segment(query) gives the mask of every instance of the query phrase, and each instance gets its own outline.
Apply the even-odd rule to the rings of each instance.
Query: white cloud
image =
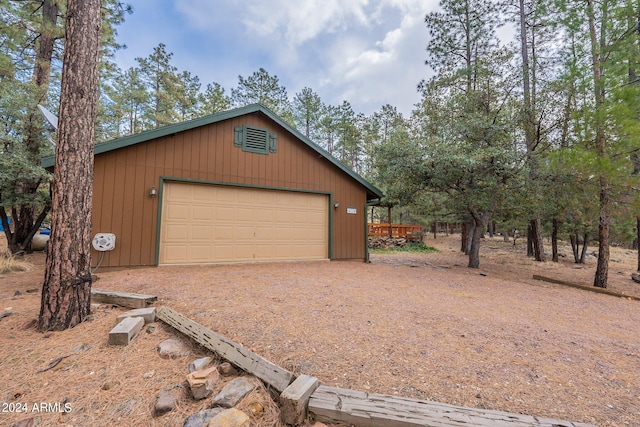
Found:
[[[349,101],[357,112],[372,113],[386,103],[396,106],[404,113],[409,113],[414,103],[420,100],[416,91],[416,84],[427,75],[428,69],[424,64],[428,34],[423,21],[425,14],[437,7],[437,0],[297,0],[229,0],[222,2],[208,0],[172,1],[170,7],[157,5],[154,0],[138,0],[137,4],[144,5],[148,8],[172,9],[171,26],[136,28],[138,34],[155,34],[159,43],[171,39],[177,44],[167,44],[181,70],[186,69],[198,75],[203,83],[220,82],[229,90],[237,83],[237,75],[246,76],[262,67],[279,78],[291,97],[306,85],[320,94],[324,102],[336,105],[345,100]],[[187,32],[182,41],[176,41],[175,34]],[[147,56],[150,52],[135,52],[135,56]]]

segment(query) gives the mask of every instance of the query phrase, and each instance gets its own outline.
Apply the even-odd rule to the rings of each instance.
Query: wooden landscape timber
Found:
[[[167,307],[161,307],[157,313],[156,317],[192,339],[202,346],[216,353],[234,365],[255,376],[279,392],[283,392],[295,378],[293,374],[252,352],[241,345],[230,340]]]
[[[112,304],[135,309],[141,308],[145,308],[150,304],[157,300],[157,296],[151,295],[133,293],[116,291],[112,291],[96,289],[91,289],[91,302]]]
[[[302,374],[281,393],[279,400],[281,411],[281,419],[285,424],[292,425],[298,425],[302,424],[307,414],[308,401],[311,395],[319,386],[319,382],[317,378]]]
[[[551,283],[563,285],[568,286],[575,288],[589,291],[613,296],[623,298],[640,301],[640,297],[625,294],[617,292],[604,288],[594,286],[590,286],[576,283],[547,277],[539,275],[533,275],[533,279],[539,280]]]
[[[498,411],[463,407],[401,397],[370,393],[327,386],[320,384],[317,378],[302,374],[297,378],[290,372],[270,362],[240,345],[195,322],[179,313],[167,307],[161,307],[156,317],[191,338],[204,347],[218,354],[228,361],[260,379],[281,393],[279,400],[281,407],[281,418],[287,425],[301,426],[309,413],[316,421],[352,425],[360,427],[541,427],[595,427],[594,425]]]
[[[596,427],[589,424],[577,423],[498,411],[460,407],[433,402],[417,400],[407,398],[362,392],[320,385],[312,395],[309,401],[308,408],[316,420],[326,423],[335,423],[368,427],[525,427]]]

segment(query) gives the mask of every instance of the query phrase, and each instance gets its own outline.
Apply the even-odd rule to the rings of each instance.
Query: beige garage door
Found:
[[[281,260],[328,259],[328,195],[187,183],[166,183],[163,192],[159,264],[179,264]]]

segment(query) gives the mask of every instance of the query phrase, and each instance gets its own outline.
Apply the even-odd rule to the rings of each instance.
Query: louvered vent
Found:
[[[267,130],[255,128],[247,127],[245,129],[245,135],[244,148],[245,150],[260,153],[268,153],[268,134]]]

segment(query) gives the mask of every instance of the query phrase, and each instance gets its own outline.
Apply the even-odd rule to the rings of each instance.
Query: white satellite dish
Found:
[[[58,120],[57,116],[48,110],[42,105],[38,104],[37,106],[49,124],[49,131],[56,131],[58,128]],[[48,140],[55,149],[56,145],[50,135],[46,135]]]
[[[56,131],[58,128],[58,117],[48,110],[43,106],[39,104],[37,106],[38,108],[44,116],[45,118]]]

